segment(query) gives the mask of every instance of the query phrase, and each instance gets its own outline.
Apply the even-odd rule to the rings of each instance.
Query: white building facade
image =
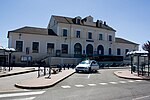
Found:
[[[111,27],[107,25],[107,23],[100,20],[97,20],[95,23],[92,16],[88,16],[84,18],[81,18],[80,16],[73,18],[66,17],[62,16],[56,16],[52,15],[47,28],[43,28],[29,27],[27,26],[14,30],[8,32],[8,47],[14,48],[18,51],[12,54],[15,56],[15,60],[16,62],[20,62],[27,59],[25,57],[29,57],[30,60],[35,61],[43,58],[49,55],[54,58],[58,57],[63,58],[79,58],[83,56],[81,55],[96,56],[105,56],[103,55],[112,56],[121,56],[125,57],[127,52],[130,51],[134,50],[138,50],[139,45],[136,43],[120,38],[115,37],[115,34],[116,30],[115,30]]]

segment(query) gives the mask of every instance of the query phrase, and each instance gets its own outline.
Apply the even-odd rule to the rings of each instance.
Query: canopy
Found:
[[[136,54],[143,55],[148,54],[148,51],[146,51],[142,50],[144,51],[133,51],[127,52],[127,55],[138,55]]]
[[[6,51],[14,52],[17,51],[13,48],[5,48]]]

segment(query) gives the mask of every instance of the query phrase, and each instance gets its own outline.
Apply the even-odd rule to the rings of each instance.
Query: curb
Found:
[[[3,77],[14,75],[22,74],[31,72],[38,71],[34,69],[33,70],[23,71],[11,73],[0,75],[0,78]]]
[[[148,79],[149,78],[145,78],[139,77],[141,78],[135,78],[122,76],[119,75],[114,72],[114,73],[117,77],[126,79],[139,80],[150,80],[150,78]]]
[[[26,89],[42,89],[49,88],[54,86],[60,82],[64,80],[75,73],[75,72],[72,73],[64,77],[52,84],[47,85],[43,86],[32,87],[28,86],[22,86],[16,83],[14,86],[19,88]]]

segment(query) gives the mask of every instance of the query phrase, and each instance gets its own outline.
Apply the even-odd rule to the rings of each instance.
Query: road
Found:
[[[1,77],[0,80],[0,93],[5,92],[20,91],[26,91],[15,87],[14,88],[14,84],[19,82],[25,80],[37,77],[37,73],[35,72],[30,72],[30,73],[15,75],[5,77]]]
[[[58,84],[51,88],[44,89],[40,90],[31,90],[27,91],[14,92],[4,93],[0,95],[0,99],[5,100],[15,100],[24,100],[22,99],[26,98],[26,100],[72,100],[149,100],[150,98],[150,88],[149,90],[150,85],[150,81],[138,80],[132,80],[119,78],[114,75],[113,72],[120,69],[101,69],[103,70],[99,70],[98,73],[85,74],[81,73],[76,73],[68,78],[64,80]],[[33,74],[29,76],[32,77],[36,74],[35,73],[31,73]],[[17,77],[19,76],[15,76],[13,77]]]

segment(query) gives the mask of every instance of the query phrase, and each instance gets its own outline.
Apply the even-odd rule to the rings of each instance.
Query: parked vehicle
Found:
[[[76,67],[76,69],[75,67],[76,72],[81,72],[79,71],[84,72],[89,72],[96,71],[100,68],[99,67],[98,63],[94,60],[87,60],[80,62]]]

